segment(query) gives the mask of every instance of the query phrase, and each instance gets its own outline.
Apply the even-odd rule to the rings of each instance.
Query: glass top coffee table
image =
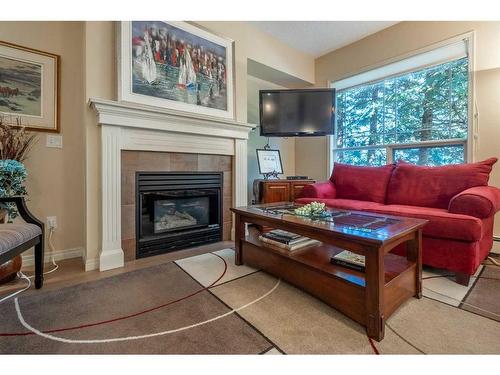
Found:
[[[403,302],[412,297],[422,298],[422,271],[421,232],[426,220],[357,211],[330,209],[326,215],[311,218],[295,215],[293,203],[284,202],[253,206],[232,208],[235,215],[235,237],[236,265],[246,264],[261,269],[282,279],[314,295],[367,328],[368,336],[378,341],[383,340],[385,321]],[[246,233],[246,223],[255,224],[261,228],[281,229],[321,241],[321,243],[296,252],[292,252],[266,244],[259,240],[260,230],[253,228]],[[347,250],[365,256],[365,273],[330,263],[330,258],[344,250]],[[397,246],[406,246],[406,257],[389,252]]]

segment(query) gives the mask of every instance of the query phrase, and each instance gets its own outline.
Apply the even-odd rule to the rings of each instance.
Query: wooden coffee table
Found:
[[[261,269],[294,285],[317,297],[359,323],[366,327],[368,336],[378,341],[383,340],[385,321],[403,302],[414,296],[421,299],[422,293],[422,269],[421,232],[426,220],[355,211],[332,209],[332,217],[328,219],[313,220],[291,214],[291,203],[283,202],[255,206],[231,208],[235,215],[235,223],[236,265],[246,264]],[[320,245],[310,247],[291,253],[285,250],[262,243],[258,238],[260,232],[252,227],[246,235],[246,223],[255,224],[261,228],[273,228],[286,230],[322,241]],[[330,264],[330,258],[345,249],[365,256],[366,272],[360,272],[336,265]],[[406,258],[389,252],[396,247],[406,243]]]

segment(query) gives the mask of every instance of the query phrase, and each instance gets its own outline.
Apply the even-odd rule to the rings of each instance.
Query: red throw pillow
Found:
[[[392,172],[394,168],[393,164],[377,167],[370,167],[347,165],[349,164],[334,163],[334,168],[330,180],[335,184],[336,198],[369,201],[380,203],[385,203],[387,187]]]
[[[469,188],[476,186],[487,186],[492,167],[496,162],[498,158],[491,158],[477,163],[451,165],[435,167],[418,166],[404,162],[400,163],[398,162],[389,183],[387,193],[387,204],[397,204],[439,208],[447,208],[451,199],[457,194]]]

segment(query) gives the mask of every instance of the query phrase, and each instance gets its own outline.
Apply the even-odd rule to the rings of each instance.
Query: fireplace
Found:
[[[222,241],[222,206],[223,172],[136,172],[136,258],[141,258],[208,243]]]

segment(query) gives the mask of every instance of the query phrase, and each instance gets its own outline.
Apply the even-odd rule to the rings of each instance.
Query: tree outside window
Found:
[[[337,162],[359,165],[382,165],[387,163],[390,157],[394,162],[400,159],[420,165],[440,165],[464,162],[468,127],[468,96],[469,84],[468,57],[428,68],[337,91],[337,122],[334,149]]]

